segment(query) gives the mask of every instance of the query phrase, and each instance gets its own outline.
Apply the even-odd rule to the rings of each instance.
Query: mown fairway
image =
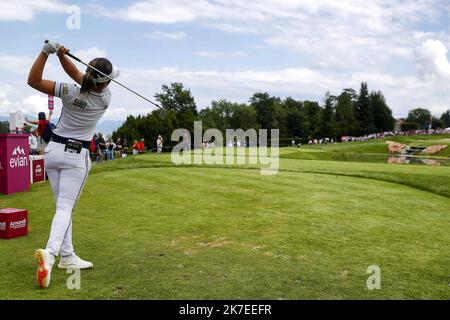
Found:
[[[263,176],[251,166],[239,167],[173,167],[169,155],[151,155],[132,157],[94,167],[74,216],[74,242],[78,255],[94,262],[94,270],[82,271],[81,290],[68,290],[65,283],[69,275],[58,269],[53,271],[51,288],[39,291],[35,282],[34,249],[45,246],[54,210],[54,203],[48,184],[33,186],[31,192],[0,197],[0,207],[28,208],[30,217],[30,232],[29,237],[0,241],[0,298],[5,299],[37,298],[42,299],[234,299],[373,299],[450,298],[450,214],[450,169],[446,167],[433,167],[350,162],[299,160],[292,157],[295,149],[281,151],[281,170],[277,176]],[[382,273],[381,290],[369,291],[366,286],[369,265],[380,265]]]

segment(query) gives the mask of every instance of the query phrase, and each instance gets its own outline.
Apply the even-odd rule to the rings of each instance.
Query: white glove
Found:
[[[60,44],[53,41],[46,40],[46,42],[43,47],[42,50],[42,52],[48,55],[50,54],[54,54],[54,53],[58,52],[58,51]]]

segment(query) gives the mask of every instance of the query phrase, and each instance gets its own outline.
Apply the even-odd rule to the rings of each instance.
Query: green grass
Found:
[[[292,155],[292,148],[284,148],[280,150],[280,171],[303,173],[316,173],[334,175],[339,175],[364,178],[396,183],[415,188],[419,190],[430,192],[450,198],[450,168],[444,166],[440,167],[419,165],[396,165],[381,163],[351,162],[323,160],[319,161],[310,161],[288,157],[285,155]],[[166,154],[158,155],[154,154],[152,155],[133,157],[128,157],[119,161],[108,162],[99,166],[94,166],[90,173],[93,174],[117,170],[123,170],[139,168],[149,168],[173,166],[170,159],[170,155]],[[259,170],[259,166],[246,164],[243,168]],[[307,150],[307,153],[313,154],[323,152],[319,150]],[[223,165],[222,168],[232,168],[235,166],[227,166]],[[212,167],[216,168],[219,166],[215,165]],[[205,164],[200,167],[207,167]]]
[[[284,299],[450,299],[449,251],[450,241],[450,169],[446,167],[432,167],[353,162],[323,161],[282,158],[278,175],[262,177],[254,164],[241,167],[172,166],[169,154],[132,157],[93,167],[81,199],[73,215],[75,247],[80,256],[92,260],[95,266],[93,270],[82,271],[81,290],[68,290],[65,283],[69,275],[60,270],[54,269],[51,287],[45,290],[36,289],[33,250],[46,244],[54,209],[54,201],[47,183],[33,186],[31,192],[0,197],[0,207],[20,207],[29,209],[30,231],[28,237],[0,241],[0,269],[0,298],[6,299]],[[380,265],[382,274],[381,290],[368,291],[366,270],[369,265]],[[284,149],[281,154],[289,154],[292,150]],[[311,150],[311,155],[321,150]]]

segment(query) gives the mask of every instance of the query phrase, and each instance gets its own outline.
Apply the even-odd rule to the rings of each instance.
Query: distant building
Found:
[[[402,126],[404,122],[405,124],[405,119],[403,118],[397,118],[399,119],[394,119],[396,120],[394,126],[394,130],[395,132],[399,132],[402,131]]]

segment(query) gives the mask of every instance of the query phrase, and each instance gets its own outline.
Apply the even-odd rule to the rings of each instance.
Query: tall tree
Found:
[[[342,90],[342,92],[348,94],[351,100],[353,105],[355,106],[357,102],[359,97],[357,92],[354,89],[350,88],[346,88]]]
[[[433,117],[431,122],[432,128],[433,129],[440,129],[445,128],[444,122],[441,119]]]
[[[156,101],[157,99],[165,109],[170,110],[176,112],[177,116],[177,121],[179,128],[184,128],[193,133],[193,126],[198,114],[195,101],[189,89],[185,89],[182,83],[171,83],[171,86],[163,85],[162,88],[162,92],[155,94]]]
[[[430,111],[428,109],[422,108],[416,108],[414,109],[409,111],[408,115],[407,122],[412,122],[419,123],[421,129],[426,129],[429,127],[431,119],[432,116]]]
[[[374,125],[373,114],[370,103],[368,87],[366,82],[362,82],[359,94],[355,106],[355,116],[358,122],[359,128],[359,134],[369,134],[375,131]]]
[[[245,131],[249,129],[260,129],[256,121],[256,112],[255,107],[244,104],[239,104],[235,103],[231,106],[233,111],[230,120],[230,127],[236,129],[240,128]]]
[[[373,113],[373,117],[374,129],[377,132],[381,132],[390,131],[394,129],[395,121],[394,117],[392,115],[392,111],[387,105],[383,94],[379,91],[376,92],[372,91],[369,97],[371,109]]]
[[[324,99],[324,108],[321,114],[320,120],[317,126],[315,136],[319,138],[336,138],[336,134],[335,113],[336,97],[332,96],[327,92]]]
[[[305,100],[303,103],[303,107],[308,120],[309,125],[308,132],[308,137],[310,138],[314,136],[314,134],[316,127],[320,120],[322,109],[319,104],[318,102]]]
[[[283,102],[284,107],[286,111],[286,127],[286,137],[291,137],[308,138],[308,130],[310,125],[302,102],[294,99],[288,96]]]
[[[158,93],[154,96],[161,104],[165,108],[169,110],[178,111],[190,110],[194,115],[197,115],[197,111],[195,101],[189,89],[185,89],[182,83],[171,83],[171,86],[162,85],[162,92]]]
[[[271,129],[276,128],[276,108],[277,98],[271,97],[268,93],[264,92],[265,93],[255,93],[249,100],[251,105],[255,108],[256,114],[256,119],[258,123],[262,129]]]
[[[450,110],[448,110],[442,114],[441,118],[440,118],[443,123],[445,128],[446,128],[450,127]]]
[[[336,106],[336,130],[338,136],[349,135],[353,135],[357,134],[358,127],[358,123],[354,115],[353,111],[353,107],[350,95],[344,92],[338,97],[338,102]]]
[[[216,128],[223,131],[230,127],[230,121],[232,113],[232,103],[226,100],[222,99],[220,100],[212,101],[211,106],[200,111],[199,115],[203,121],[203,125],[205,129],[212,128]]]

